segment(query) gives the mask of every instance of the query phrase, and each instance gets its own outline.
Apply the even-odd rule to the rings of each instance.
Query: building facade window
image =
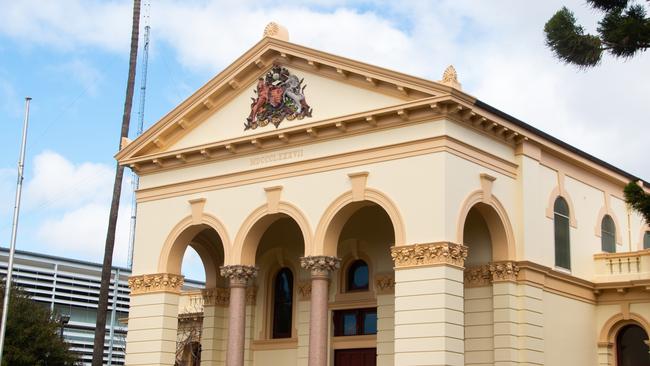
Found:
[[[367,263],[360,259],[355,261],[348,267],[347,274],[347,285],[346,287],[347,291],[361,291],[369,289],[369,269]]]
[[[363,309],[337,310],[333,312],[334,330],[334,336],[345,336],[366,335],[377,334],[377,313],[376,308],[365,308]]]
[[[631,324],[623,327],[618,333],[616,339],[616,344],[617,366],[650,366],[650,354],[648,351],[648,346],[643,342],[648,339],[647,333],[639,325]]]
[[[644,234],[643,243],[643,249],[650,249],[650,231],[646,231]]]
[[[616,230],[615,225],[613,220],[610,215],[605,215],[602,220],[601,225],[601,251],[609,253],[614,253],[616,250],[615,242],[616,240]]]
[[[274,279],[273,306],[273,315],[272,338],[290,338],[292,334],[293,297],[293,275],[291,270],[285,267],[279,270]]]
[[[555,200],[554,207],[554,230],[555,252],[555,266],[567,269],[571,269],[570,250],[570,223],[569,208],[565,198],[559,197]]]

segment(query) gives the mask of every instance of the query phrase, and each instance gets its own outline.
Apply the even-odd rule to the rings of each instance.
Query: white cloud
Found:
[[[48,1],[24,0],[22,1],[9,1],[3,2],[0,17],[0,32],[19,40],[30,43],[43,44],[65,49],[72,49],[85,45],[98,46],[111,51],[120,52],[128,51],[130,36],[132,6],[130,1],[112,2],[104,2],[85,0],[70,0]]]
[[[101,263],[103,259],[108,220],[109,206],[94,203],[90,203],[58,215],[45,219],[37,229],[36,236],[39,241],[39,246],[47,251],[58,255],[69,256]],[[130,205],[120,205],[114,252],[114,265],[125,265],[128,251],[128,244]]]
[[[88,162],[75,164],[55,152],[45,151],[36,156],[33,164],[34,168],[33,177],[26,182],[25,191],[25,203],[27,209],[43,209],[72,208],[91,203],[98,204],[106,204],[110,203],[114,175],[114,171],[106,165]]]
[[[485,2],[448,0],[399,3],[379,0],[360,3],[345,1],[286,2],[258,1],[229,2],[212,0],[193,2],[168,0],[154,2],[151,6],[152,45],[167,44],[173,49],[179,62],[191,71],[217,73],[260,39],[263,27],[273,19],[288,27],[292,41],[314,48],[436,80],[448,64],[454,64],[466,91],[504,111],[584,150],[646,179],[650,179],[650,165],[644,162],[642,136],[650,135],[650,127],[639,118],[650,113],[649,93],[650,83],[642,81],[650,64],[650,54],[642,54],[627,62],[606,57],[602,65],[586,72],[558,63],[544,44],[543,24],[565,3],[504,0]],[[28,42],[73,48],[80,44],[124,54],[128,47],[131,5],[129,1],[106,3],[95,1],[70,0],[56,3],[27,1],[7,3],[0,19],[0,32]],[[593,32],[600,16],[581,0],[574,0],[568,4],[588,31]]]
[[[25,181],[24,200],[25,204],[21,214],[21,221],[29,224],[31,228],[23,231],[24,249],[87,260],[101,263],[103,258],[114,175],[113,168],[103,164],[88,162],[75,164],[56,152],[46,151],[37,155],[34,160],[34,175]],[[123,266],[127,264],[131,204],[130,183],[130,174],[126,174],[122,187],[122,197],[119,211],[114,254],[114,264]],[[1,169],[0,174],[0,199],[8,195],[11,188],[9,184],[10,169]],[[6,211],[5,204],[0,209]]]

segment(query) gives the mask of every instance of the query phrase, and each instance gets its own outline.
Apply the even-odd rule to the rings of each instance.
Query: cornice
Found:
[[[502,142],[513,146],[527,138],[523,132],[488,118],[470,104],[451,95],[445,95],[406,103],[395,106],[373,110],[301,125],[279,130],[273,130],[248,136],[195,146],[190,148],[180,149],[119,160],[120,164],[129,166],[141,175],[154,173],[216,161],[231,159],[253,154],[317,143],[340,138],[369,133],[416,123],[445,118],[467,126]]]

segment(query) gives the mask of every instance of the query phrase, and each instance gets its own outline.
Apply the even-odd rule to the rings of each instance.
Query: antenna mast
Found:
[[[143,5],[144,41],[143,49],[142,72],[140,87],[138,119],[136,138],[141,135],[143,131],[147,77],[148,67],[148,59],[150,39],[149,13],[150,7],[149,0],[144,0]],[[132,270],[135,234],[137,205],[135,193],[139,186],[139,176],[132,170],[132,200],[130,222],[128,260],[128,268]]]

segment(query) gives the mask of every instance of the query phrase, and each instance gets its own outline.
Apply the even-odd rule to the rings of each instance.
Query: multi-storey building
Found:
[[[16,251],[14,263],[13,283],[28,293],[32,299],[46,306],[55,314],[70,316],[68,323],[64,325],[63,334],[64,338],[70,345],[71,350],[77,353],[84,365],[91,365],[101,275],[101,264],[23,251]],[[129,311],[129,295],[128,278],[132,272],[126,268],[113,267],[109,291],[109,297],[104,354],[104,365],[125,365],[125,344],[127,329],[126,325]],[[0,247],[0,276],[6,276],[8,258],[8,249]],[[202,311],[200,305],[188,303],[181,311]],[[189,289],[202,287],[202,283],[189,280],[184,286]]]

